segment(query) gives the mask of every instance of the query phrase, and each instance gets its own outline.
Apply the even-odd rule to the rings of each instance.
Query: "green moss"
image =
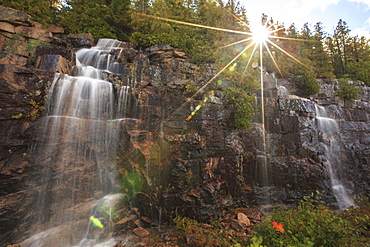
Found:
[[[30,39],[26,46],[26,51],[30,52],[28,53],[33,53],[36,49],[36,48],[41,46],[46,47],[51,47],[51,44],[46,42],[34,39]]]

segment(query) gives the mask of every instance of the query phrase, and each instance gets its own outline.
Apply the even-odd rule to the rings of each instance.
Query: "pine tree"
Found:
[[[333,78],[334,76],[333,72],[333,68],[328,55],[324,48],[324,41],[326,37],[325,33],[324,33],[322,24],[323,23],[319,22],[314,26],[315,32],[314,30],[313,43],[311,57],[313,63],[313,67],[317,75],[317,77],[322,78]]]
[[[66,0],[67,5],[62,8],[58,16],[59,18],[59,24],[65,29],[67,33],[92,33],[97,38],[118,38],[122,40],[127,40],[130,35],[129,20],[129,16],[128,12],[130,4],[130,0],[88,0],[90,1],[82,0]]]
[[[348,52],[349,38],[350,40],[349,34],[350,30],[348,27],[346,22],[341,19],[340,19],[338,23],[334,32],[333,38],[335,49],[338,55],[337,59],[334,64],[334,72],[338,78],[344,77],[343,76],[347,73],[346,68],[348,57]]]
[[[356,36],[351,38],[350,44],[348,48],[348,52],[350,55],[347,62],[347,76],[352,79],[362,81],[369,85],[370,85],[370,48],[369,41],[364,37],[359,38]]]

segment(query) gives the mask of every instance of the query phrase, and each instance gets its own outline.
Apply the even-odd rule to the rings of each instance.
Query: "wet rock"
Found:
[[[94,39],[91,33],[84,33],[80,34],[73,34],[65,36],[63,38],[71,47],[78,48],[89,48],[94,45]]]
[[[38,69],[49,71],[57,73],[67,74],[70,72],[71,66],[71,62],[59,55],[42,55],[37,58],[35,66]]]
[[[292,115],[294,111],[294,113],[300,116],[313,116],[315,113],[315,103],[309,100],[304,98],[300,98],[296,96],[289,96],[291,97],[287,97],[279,99],[279,105],[281,110],[289,110],[289,114]]]

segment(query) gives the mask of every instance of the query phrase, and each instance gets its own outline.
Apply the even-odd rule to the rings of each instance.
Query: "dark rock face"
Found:
[[[112,50],[118,65],[114,73],[107,73],[105,79],[115,85],[130,85],[133,89],[132,98],[137,111],[121,122],[123,129],[121,135],[116,137],[120,143],[115,166],[119,175],[117,179],[132,202],[139,210],[141,216],[153,222],[169,222],[176,212],[207,222],[216,219],[230,208],[273,203],[293,204],[315,191],[325,191],[323,197],[328,204],[336,204],[324,155],[323,143],[328,142],[318,128],[317,117],[317,105],[325,106],[328,116],[337,121],[341,138],[339,147],[342,172],[338,175],[344,185],[356,195],[363,193],[369,196],[370,160],[369,88],[361,85],[360,99],[352,102],[346,102],[333,96],[338,83],[334,80],[323,81],[320,97],[309,100],[286,94],[278,93],[278,89],[271,85],[265,94],[266,144],[264,140],[259,112],[250,130],[236,132],[232,127],[235,107],[217,92],[210,96],[207,88],[193,98],[192,85],[199,91],[217,71],[210,65],[197,66],[188,62],[185,54],[167,45],[155,45],[141,52],[134,44],[122,43],[122,52]],[[74,61],[73,49],[93,46],[93,38],[87,34],[64,36],[59,28],[51,27],[45,30],[30,21],[27,15],[14,13],[5,15],[0,10],[0,112],[0,231],[1,247],[26,238],[31,224],[30,207],[37,202],[32,188],[40,189],[62,176],[71,178],[76,168],[68,160],[62,161],[55,157],[49,157],[58,164],[45,183],[41,185],[43,164],[34,148],[36,144],[42,146],[48,136],[40,136],[42,108],[45,96],[56,72],[69,74]],[[76,191],[78,200],[75,205],[53,205],[50,198],[49,206],[53,209],[45,213],[44,218],[53,218],[53,211],[74,210],[79,214],[78,225],[88,222],[88,207],[81,203],[92,201],[95,195],[83,195],[84,188],[93,186],[92,181],[99,179],[93,174],[95,164],[86,164],[82,162],[77,165],[79,173],[86,173],[78,183],[81,192]],[[140,188],[122,180],[133,168],[140,183]],[[202,101],[205,95],[210,98],[191,120],[186,120],[189,115]],[[55,193],[63,197],[69,190],[61,188]],[[114,228],[122,231],[123,217]],[[75,149],[72,144],[64,151],[72,153]],[[48,191],[51,199],[56,191]],[[281,80],[280,85],[289,84]]]

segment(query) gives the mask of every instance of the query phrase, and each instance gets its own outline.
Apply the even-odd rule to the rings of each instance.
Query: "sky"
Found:
[[[242,6],[246,9],[248,20],[253,24],[256,20],[260,21],[262,12],[280,23],[283,23],[286,28],[290,26],[293,22],[298,30],[302,28],[304,23],[309,23],[312,31],[314,26],[317,22],[321,22],[326,32],[331,35],[333,34],[339,20],[340,19],[346,22],[350,30],[352,36],[359,35],[370,39],[370,0],[239,0]]]

